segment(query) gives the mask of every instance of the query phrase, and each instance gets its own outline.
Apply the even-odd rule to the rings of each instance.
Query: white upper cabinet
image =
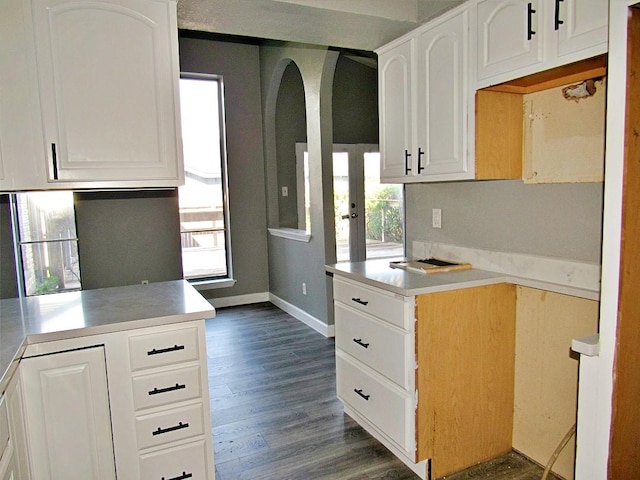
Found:
[[[542,25],[539,21],[543,13],[544,3],[539,1],[527,2],[520,0],[483,0],[478,3],[477,18],[478,48],[478,78],[484,78],[525,67],[535,65],[543,61],[543,51],[539,30]]]
[[[473,104],[470,87],[470,72],[469,31],[471,10],[465,6],[449,12],[436,20],[379,50],[379,84],[381,167],[381,182],[401,183],[464,179],[473,178],[472,156],[469,149],[473,139],[468,133],[473,131]]]
[[[0,153],[4,167],[0,190],[84,188],[169,187],[182,184],[184,180],[179,112],[179,75],[176,0],[3,0],[0,7]]]
[[[424,32],[418,38],[417,61],[418,78],[417,111],[417,174],[423,176],[446,175],[464,175],[469,172],[467,148],[467,129],[470,100],[468,64],[469,55],[468,50],[469,13],[467,9],[462,12]]]
[[[484,87],[598,55],[607,52],[608,16],[608,0],[478,0],[477,5],[477,70],[478,88]]]
[[[157,185],[175,185],[182,177],[181,147],[179,141],[177,115],[179,111],[177,87],[178,78],[177,31],[174,2],[146,0],[111,0],[103,2],[68,0],[33,0],[33,7],[38,71],[48,159],[48,177],[50,181],[95,182],[150,180]]]
[[[577,55],[583,58],[608,51],[608,0],[555,0],[557,6],[554,10],[554,28],[558,30],[557,41],[557,51],[560,58]],[[570,58],[570,62],[579,58]]]
[[[406,41],[393,49],[380,55],[379,60],[379,98],[381,169],[381,175],[385,177],[402,177],[411,173],[413,159],[412,118],[415,107],[412,95],[412,69],[413,41]]]

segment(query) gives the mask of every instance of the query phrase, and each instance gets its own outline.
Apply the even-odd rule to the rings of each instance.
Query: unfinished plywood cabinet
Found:
[[[476,178],[481,179],[523,178],[526,183],[553,183],[598,182],[603,180],[606,73],[606,56],[602,56],[557,68],[488,88],[476,91]],[[592,95],[578,100],[565,98],[563,93],[564,88],[592,79],[596,80],[596,92]]]

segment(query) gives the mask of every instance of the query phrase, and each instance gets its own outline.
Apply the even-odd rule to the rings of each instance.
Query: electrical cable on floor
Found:
[[[576,432],[576,424],[574,424],[569,430],[564,437],[553,453],[549,460],[541,478],[541,480],[546,480],[550,472],[552,467],[563,448],[564,448],[570,439]]]

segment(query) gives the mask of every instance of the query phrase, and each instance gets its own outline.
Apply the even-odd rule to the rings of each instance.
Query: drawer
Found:
[[[184,368],[174,369],[148,375],[142,375],[132,378],[134,407],[137,410],[168,404],[191,399],[201,397],[200,367],[196,365]]]
[[[337,391],[338,398],[347,404],[368,420],[407,453],[412,452],[411,447],[415,443],[414,432],[413,398],[408,391],[403,391],[392,384],[359,367],[337,351],[336,361]]]
[[[207,474],[207,455],[213,455],[206,449],[206,444],[203,440],[201,441],[162,450],[140,456],[140,478],[146,480],[208,480],[214,476]]]
[[[175,330],[170,330],[133,336],[129,337],[130,359],[132,371],[196,360],[198,359],[198,330],[196,326],[187,328]]]
[[[0,399],[0,460],[2,459],[5,453],[9,453],[7,446],[8,446],[10,436],[9,432],[9,428],[7,406],[6,397],[2,396]]]
[[[354,282],[346,281],[336,276],[334,279],[334,299],[360,311],[362,311],[381,319],[406,330],[411,329],[411,324],[414,320],[414,304],[413,297],[400,297],[386,291]]]
[[[143,449],[154,446],[161,445],[174,441],[186,439],[203,434],[204,421],[202,403],[192,405],[152,414],[136,417],[136,432],[138,443],[138,448]]]
[[[411,379],[415,374],[415,365],[413,339],[413,335],[388,325],[365,314],[361,313],[337,303],[335,307],[335,336],[336,346],[385,376],[405,389],[409,389],[413,383]]]

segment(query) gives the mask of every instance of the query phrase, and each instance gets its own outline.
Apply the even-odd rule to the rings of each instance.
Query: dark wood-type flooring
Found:
[[[334,341],[323,336],[270,303],[261,303],[247,306],[218,309],[216,318],[207,321],[207,347],[216,480],[257,479],[291,480],[332,479],[419,479],[415,474],[343,412],[342,404],[336,399]],[[448,477],[449,480],[488,479],[513,480],[540,480],[542,469],[515,453]]]

